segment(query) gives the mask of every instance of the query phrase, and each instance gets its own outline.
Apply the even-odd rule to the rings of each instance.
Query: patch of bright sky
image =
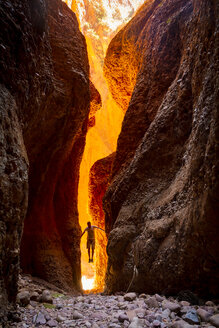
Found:
[[[85,20],[86,15],[86,11],[85,7],[86,3],[90,3],[94,2],[93,5],[95,7],[97,14],[103,10],[103,16],[100,20],[100,23],[108,27],[112,32],[117,30],[117,28],[127,22],[136,10],[143,4],[145,0],[87,0],[75,0],[77,5],[78,13],[82,29],[89,23]],[[69,8],[70,6],[71,8],[72,0],[67,0]],[[91,25],[90,28],[91,30]]]
[[[111,31],[114,31],[120,26],[127,21],[140,6],[140,5],[144,3],[144,0],[119,0],[121,1],[115,0],[101,0],[100,3],[102,2],[102,5],[104,10],[104,14],[105,14],[102,20],[103,23],[111,29]]]

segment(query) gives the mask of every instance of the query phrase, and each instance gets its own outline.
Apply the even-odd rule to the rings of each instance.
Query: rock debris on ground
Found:
[[[20,289],[17,298],[17,307],[16,311],[11,313],[8,322],[4,325],[0,325],[1,328],[5,327],[28,328],[39,327],[43,328],[50,327],[113,328],[128,327],[126,328],[155,327],[161,328],[170,327],[176,328],[205,327],[219,327],[219,306],[211,301],[204,302],[203,305],[192,305],[186,301],[178,301],[172,297],[166,297],[158,294],[152,295],[141,294],[139,295],[133,292],[114,295],[89,294],[74,296],[55,290],[45,288],[45,285],[37,283],[28,276],[23,276],[20,280]]]

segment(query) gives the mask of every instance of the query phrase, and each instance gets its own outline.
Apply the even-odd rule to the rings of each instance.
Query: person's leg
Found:
[[[92,260],[93,262],[94,251],[94,247],[92,247]]]
[[[92,262],[93,260],[94,253],[95,247],[95,240],[93,240],[92,243]]]
[[[88,253],[89,259],[90,261],[90,246],[88,249]]]
[[[87,247],[88,251],[89,261],[90,263],[90,246],[91,246],[88,240],[87,243]]]

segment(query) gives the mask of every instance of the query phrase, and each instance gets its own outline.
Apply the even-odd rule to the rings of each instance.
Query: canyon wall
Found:
[[[126,290],[132,277],[134,264],[139,272],[133,282],[131,289],[139,292],[175,294],[182,290],[189,289],[203,295],[218,295],[218,273],[219,252],[217,239],[219,224],[218,215],[219,211],[218,200],[219,191],[218,178],[219,169],[218,152],[218,53],[219,3],[215,0],[168,0],[162,1],[155,0],[146,2],[130,23],[119,32],[110,43],[105,62],[105,72],[112,94],[117,102],[127,111],[119,138],[111,176],[111,183],[104,197],[104,205],[109,236],[107,251],[109,257],[106,280],[107,291]],[[135,76],[136,84],[130,86],[130,76]]]
[[[91,168],[89,174],[89,184],[88,188],[89,200],[89,212],[92,218],[92,223],[97,226],[105,230],[105,215],[103,210],[102,201],[105,193],[109,184],[110,176],[111,171],[115,153],[112,154],[103,159],[96,161]],[[107,256],[106,252],[107,240],[105,233],[96,230],[98,246],[95,251],[96,282],[97,286],[102,288],[105,284],[105,278],[107,263]]]
[[[80,289],[80,227],[78,223],[77,198],[79,167],[84,147],[90,106],[89,67],[85,40],[79,29],[75,14],[60,0],[44,1],[34,0],[28,1],[8,0],[1,3],[0,8],[1,27],[0,32],[0,68],[1,142],[0,219],[0,269],[0,282],[1,306],[8,301],[15,301],[19,268],[19,248],[25,215],[24,231],[21,248],[21,264],[24,271],[38,276],[66,289]],[[97,93],[93,90],[94,100],[94,108],[100,100]],[[29,188],[29,199],[27,205],[28,190]]]

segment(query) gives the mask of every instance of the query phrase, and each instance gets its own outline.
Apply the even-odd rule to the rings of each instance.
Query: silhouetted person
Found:
[[[87,222],[87,227],[82,234],[81,237],[83,236],[86,231],[87,233],[87,246],[89,259],[89,263],[92,262],[93,262],[93,258],[95,246],[95,234],[94,229],[99,229],[103,231],[105,231],[104,230],[96,226],[92,225],[91,226],[91,222]],[[92,246],[92,258],[90,258],[90,249]]]

